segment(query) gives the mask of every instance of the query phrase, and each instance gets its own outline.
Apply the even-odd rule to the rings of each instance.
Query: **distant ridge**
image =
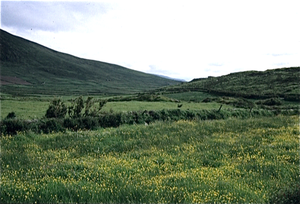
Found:
[[[300,102],[300,67],[292,67],[288,68],[283,68],[273,69],[265,71],[252,71],[238,72],[218,77],[213,77],[194,79],[189,82],[160,89],[167,92],[184,92],[197,91],[209,93],[222,96],[227,96],[242,97],[252,99],[268,98],[277,97],[283,98],[290,101],[296,101]]]
[[[1,67],[1,92],[16,95],[38,94],[49,95],[76,95],[99,94],[117,95],[120,94],[129,94],[146,91],[169,85],[173,85],[179,83],[178,81],[136,71],[117,65],[93,60],[89,60],[80,58],[53,50],[43,46],[20,37],[15,36],[7,32],[0,29],[0,45],[1,53],[0,57]]]
[[[164,75],[156,75],[163,78],[164,78],[173,80],[181,82],[188,82],[186,80],[182,79],[169,77]]]

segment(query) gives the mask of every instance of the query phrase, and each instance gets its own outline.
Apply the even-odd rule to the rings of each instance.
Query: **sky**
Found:
[[[300,31],[299,22],[300,16],[298,0],[195,0],[100,0],[98,1],[1,1],[1,29],[13,34],[38,43],[55,50],[73,55],[78,57],[117,64],[132,69],[148,73],[163,75],[188,81],[194,78],[201,78],[211,76],[219,76],[235,72],[250,70],[262,71],[276,68],[300,66]]]

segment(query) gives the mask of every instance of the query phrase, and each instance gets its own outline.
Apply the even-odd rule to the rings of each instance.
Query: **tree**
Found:
[[[48,118],[64,118],[67,112],[67,108],[63,101],[60,99],[54,99],[50,104],[46,112],[45,117]]]
[[[103,107],[107,102],[107,100],[101,100],[99,101],[99,105],[98,110],[94,105],[96,101],[91,97],[87,97],[89,98],[85,101],[85,111],[84,116],[90,116],[95,117],[99,115],[101,110]]]
[[[80,98],[76,98],[73,102],[72,100],[72,104],[69,108],[68,106],[68,112],[69,116],[73,118],[77,118],[81,117],[81,113],[84,107],[84,102],[82,96],[78,97]]]

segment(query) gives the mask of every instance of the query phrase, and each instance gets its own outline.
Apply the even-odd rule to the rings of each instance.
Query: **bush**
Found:
[[[108,113],[99,117],[99,123],[101,127],[117,127],[125,123],[122,123],[122,113]]]
[[[78,121],[78,119],[70,118],[66,118],[63,123],[64,127],[71,130],[76,131],[80,129],[79,119]]]
[[[86,101],[83,100],[82,96],[79,97],[74,100],[72,100],[72,105],[68,107],[68,113],[69,117],[74,118],[86,117],[90,116],[91,117],[96,117],[100,115],[100,111],[104,106],[107,102],[107,100],[99,100],[99,104],[98,108],[95,108],[94,106],[96,101],[92,98],[94,97],[88,97]],[[82,113],[83,112],[85,113]]]
[[[9,115],[6,116],[6,119],[11,119],[16,118],[16,116],[15,112],[11,112],[7,114]]]
[[[207,103],[212,102],[214,99],[207,97],[209,98],[205,98],[203,101],[202,99],[202,102]]]
[[[282,105],[282,101],[280,99],[276,98],[269,98],[269,99],[257,101],[256,103],[260,105],[272,106],[281,105]]]
[[[93,117],[83,117],[85,118],[81,118],[81,122],[83,127],[84,127],[84,129],[92,130],[97,128],[99,126],[99,122],[98,122],[97,118]]]
[[[107,102],[107,100],[101,100],[100,99],[98,108],[93,107],[95,103],[95,101],[92,97],[88,97],[88,98],[85,102],[86,105],[85,106],[84,116],[90,116],[94,117],[99,116],[101,110]]]
[[[64,120],[63,125],[65,128],[76,131],[81,129],[92,130],[97,128],[98,127],[99,127],[98,117],[91,117],[87,116],[89,117],[73,118],[68,118]]]
[[[42,132],[47,134],[53,132],[62,132],[66,129],[63,126],[62,121],[57,119],[49,119],[51,120],[41,121],[41,124],[39,130],[42,131]]]
[[[247,100],[243,98],[240,98],[235,101],[237,102],[232,103],[234,106],[242,108],[249,108],[251,109],[255,107],[255,103],[251,101]]]
[[[75,99],[75,100],[72,101],[72,105],[69,107],[68,108],[68,115],[72,118],[77,118],[81,117],[83,108],[84,108],[84,102],[82,96],[79,96],[81,97]]]
[[[288,94],[284,96],[284,100],[291,101],[293,101],[300,102],[300,95],[298,94]]]
[[[4,119],[6,120],[2,121],[1,128],[2,126],[1,131],[3,134],[12,135],[17,134],[17,132],[21,132],[27,130],[26,127],[24,120],[14,119]]]
[[[67,112],[67,108],[65,104],[60,100],[62,99],[54,99],[50,104],[46,112],[45,117],[48,118],[64,118]]]
[[[156,120],[159,120],[160,118],[159,114],[157,112],[153,111],[148,111],[144,110],[146,111],[142,112],[143,121],[149,124],[150,123]]]
[[[226,119],[230,117],[243,118],[266,116],[274,116],[277,112],[265,110],[254,110],[250,112],[244,109],[240,110],[200,110],[196,111],[188,110],[174,109],[168,110],[164,109],[159,111],[132,111],[124,113],[115,113],[111,112],[102,114],[94,117],[90,116],[84,116],[72,118],[61,119],[57,118],[38,120],[29,120],[7,119],[0,122],[0,131],[4,134],[15,134],[18,132],[30,130],[34,132],[42,132],[47,133],[63,131],[68,129],[76,131],[80,129],[84,129],[88,130],[95,129],[100,126],[104,128],[109,127],[117,127],[123,124],[139,124],[150,123],[158,120],[163,121],[193,120],[196,119],[205,120]],[[299,113],[299,111],[297,110],[287,114],[293,115],[295,112]]]

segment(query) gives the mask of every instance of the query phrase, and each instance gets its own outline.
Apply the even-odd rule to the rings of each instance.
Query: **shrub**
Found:
[[[99,122],[98,122],[97,118],[93,117],[83,117],[85,118],[81,118],[81,123],[83,128],[84,126],[84,129],[92,130],[97,128],[99,126]]]
[[[67,108],[65,104],[60,100],[62,99],[54,99],[50,104],[46,112],[45,117],[48,118],[64,118],[67,112]]]
[[[16,132],[21,132],[26,130],[26,126],[23,120],[15,119],[6,119],[2,122],[1,127],[3,135],[4,134],[13,135],[18,133]]]
[[[159,116],[160,114],[160,119],[164,121],[167,121],[172,119],[170,118],[167,110],[163,109],[162,111],[161,109]]]
[[[65,130],[62,124],[62,121],[57,119],[49,119],[51,120],[41,121],[41,123],[40,128],[39,128],[41,132],[48,134],[46,133],[57,132],[61,132]]]
[[[288,94],[284,96],[284,100],[290,101],[294,101],[299,102],[300,100],[300,95],[298,94]]]
[[[243,108],[247,108],[251,109],[255,107],[255,103],[249,100],[242,98],[238,98],[238,100],[237,98],[234,102],[230,103],[236,107]]]
[[[92,97],[88,97],[88,98],[85,102],[86,106],[85,104],[85,111],[84,116],[90,116],[95,117],[99,115],[101,110],[107,102],[107,100],[101,100],[100,99],[98,108],[93,108],[93,107],[95,103],[95,99],[94,101]]]
[[[186,119],[187,119],[191,120],[196,118],[196,113],[192,111],[187,111],[186,114]]]
[[[34,119],[36,120],[27,120],[25,126],[26,124],[26,131],[30,130],[31,131],[35,133],[39,133],[40,132],[40,128],[41,124],[42,124],[40,120]]]
[[[82,96],[81,96],[72,101],[72,105],[68,107],[68,113],[69,117],[74,118],[79,118],[83,116],[86,117],[88,116],[95,117],[100,115],[100,111],[107,102],[107,100],[101,100],[100,99],[98,108],[95,108],[94,105],[96,101],[92,99],[94,98],[92,97],[88,97],[86,101],[83,100]],[[85,112],[82,114],[83,110]]]
[[[276,98],[269,98],[269,99],[257,101],[256,103],[260,105],[273,106],[278,105],[282,105],[282,101],[280,99]]]
[[[93,117],[87,116],[89,117],[73,118],[66,118],[63,122],[63,126],[68,129],[76,131],[81,129],[92,130],[97,128],[98,127],[99,127],[98,117]]]
[[[211,102],[215,99],[213,99],[208,97],[208,98],[203,99],[202,102],[206,103]]]
[[[101,115],[93,116],[69,117],[71,118],[61,119],[57,118],[38,120],[29,120],[5,119],[0,122],[0,131],[4,134],[16,134],[17,132],[28,131],[49,133],[53,132],[64,131],[66,128],[72,130],[76,131],[80,129],[95,129],[100,126],[103,127],[117,127],[123,124],[139,124],[150,123],[158,120],[163,121],[193,120],[196,119],[205,120],[226,119],[230,117],[243,118],[266,116],[274,116],[277,112],[265,110],[254,110],[250,112],[244,109],[232,110],[200,110],[196,111],[190,110],[173,109],[169,110],[164,109],[159,111],[134,111],[118,113],[110,112],[102,113]],[[285,114],[291,115],[299,113],[298,109]]]
[[[154,119],[152,120],[159,120],[160,118],[160,116],[158,112],[154,111],[149,111],[149,115]]]
[[[16,118],[16,116],[15,112],[11,112],[7,114],[9,115],[6,116],[6,119],[11,119]]]
[[[99,123],[101,127],[117,127],[122,124],[122,114],[120,113],[108,113],[99,117]]]
[[[73,118],[76,118],[81,117],[82,113],[81,113],[84,107],[84,102],[82,96],[79,96],[81,97],[74,99],[76,100],[72,100],[72,104],[69,108],[68,106],[68,115]]]
[[[64,119],[64,120],[63,124],[65,128],[76,131],[80,128],[80,125],[78,120],[73,118],[68,118]]]
[[[149,124],[150,123],[156,120],[159,120],[160,118],[158,113],[154,111],[146,111],[142,112],[143,121]]]

